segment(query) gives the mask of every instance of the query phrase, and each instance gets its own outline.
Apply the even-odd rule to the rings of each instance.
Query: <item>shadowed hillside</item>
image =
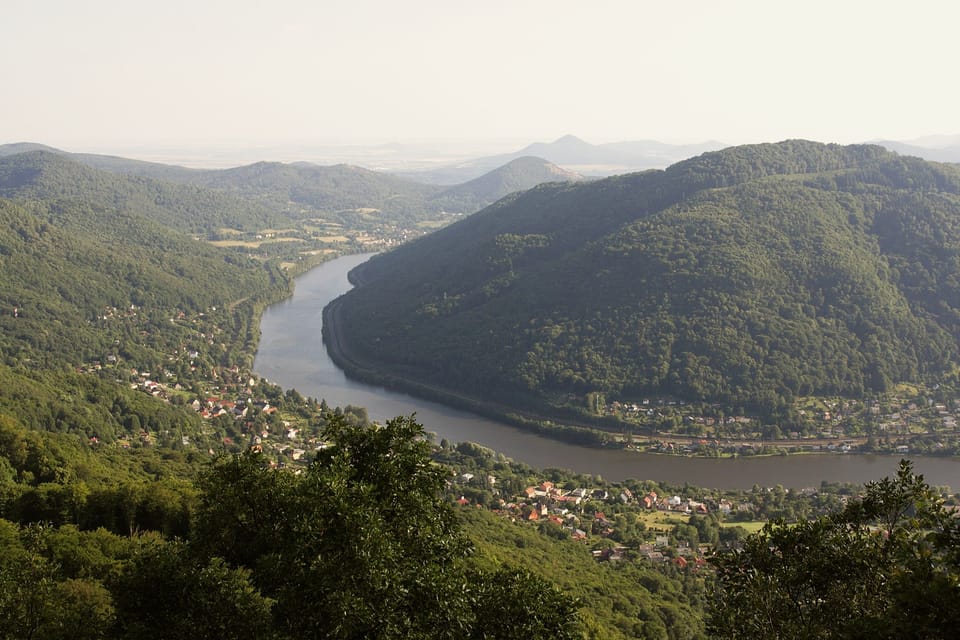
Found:
[[[478,397],[542,410],[583,406],[589,393],[613,398],[655,394],[757,408],[769,414],[798,394],[859,394],[887,389],[893,382],[933,377],[956,363],[960,321],[960,169],[896,155],[874,146],[837,146],[797,140],[706,153],[663,170],[632,174],[581,185],[545,185],[507,199],[455,225],[375,259],[363,267],[364,285],[344,296],[340,308],[346,342],[357,357],[397,374]]]

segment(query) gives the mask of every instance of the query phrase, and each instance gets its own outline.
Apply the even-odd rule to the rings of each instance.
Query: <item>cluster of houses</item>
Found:
[[[195,400],[192,406],[204,419],[211,419],[220,416],[228,416],[241,423],[241,431],[245,434],[243,443],[234,441],[230,436],[224,436],[222,444],[227,447],[249,445],[250,450],[261,453],[275,453],[277,458],[295,462],[304,460],[308,453],[324,448],[328,444],[316,436],[305,432],[286,420],[258,421],[253,420],[258,414],[267,417],[276,415],[279,409],[267,401],[250,398],[240,398],[235,401],[211,397],[202,402]]]
[[[236,401],[215,397],[208,397],[204,402],[196,398],[191,405],[193,409],[199,413],[202,418],[209,419],[225,415],[238,420],[249,417],[258,412],[266,416],[273,415],[278,411],[277,407],[271,406],[268,401],[241,398]]]
[[[710,504],[676,495],[660,496],[654,490],[637,496],[628,487],[563,490],[551,481],[544,481],[536,485],[527,487],[519,494],[509,499],[498,497],[491,505],[492,511],[515,522],[550,523],[567,532],[572,539],[582,541],[591,539],[616,537],[616,520],[606,515],[602,509],[604,505],[629,505],[642,510],[669,512],[684,516],[696,514],[707,515],[713,510],[728,515],[737,511],[752,511],[753,507],[747,503],[735,504],[724,498]],[[682,542],[665,552],[670,543],[668,535],[657,535],[652,543],[639,545],[635,550],[638,555],[654,562],[674,562],[683,566],[704,564],[703,558],[710,550],[704,545],[694,548]],[[489,475],[479,479],[473,473],[462,473],[448,487],[454,492],[457,486],[480,484],[492,488],[496,486],[497,479]],[[593,551],[593,555],[599,561],[614,561],[622,559],[627,547],[617,545]],[[462,506],[471,506],[471,500],[462,495],[455,502]]]
[[[140,446],[144,446],[148,447],[156,445],[156,439],[154,434],[142,429],[135,433],[122,435],[116,439],[116,445],[121,449],[127,450],[133,447],[134,442],[138,442]],[[87,443],[92,447],[99,447],[101,444],[100,438],[96,436],[90,436]]]
[[[238,366],[219,370],[218,374],[221,384],[215,390],[227,391],[234,399],[218,396],[195,399],[188,405],[206,421],[225,416],[233,419],[238,425],[237,431],[244,434],[243,442],[234,442],[234,438],[228,435],[222,438],[222,446],[242,448],[249,445],[255,450],[271,450],[292,461],[301,460],[309,450],[320,448],[324,444],[314,437],[305,437],[287,421],[267,420],[256,420],[257,416],[270,419],[279,411],[266,400],[251,398],[249,392],[256,383],[255,379],[242,376]],[[140,371],[134,368],[127,371],[131,380],[130,388],[169,402],[174,395],[184,390],[178,382],[171,384],[157,381],[150,372]],[[152,446],[156,444],[155,436],[145,430],[118,438],[117,445],[122,448],[129,448],[136,442],[143,446]],[[86,373],[98,372],[103,365],[98,361],[78,369]],[[165,369],[158,373],[158,378],[175,379],[175,373]],[[184,435],[181,442],[185,446],[193,444],[189,435]],[[200,355],[195,351],[185,351],[187,358],[194,359]],[[88,443],[92,446],[100,445],[100,440],[93,436]],[[110,360],[110,364],[115,364],[115,358]]]
[[[682,569],[690,567],[699,568],[707,564],[706,558],[712,550],[709,545],[700,545],[694,547],[685,542],[680,542],[667,553],[667,549],[670,545],[669,535],[657,535],[655,543],[645,543],[638,546],[635,551],[636,555],[654,564],[667,563],[672,562]],[[594,550],[592,554],[595,559],[600,562],[615,562],[623,560],[629,551],[628,547],[621,545]]]
[[[202,312],[190,316],[182,310],[175,310],[170,317],[170,322],[187,327],[193,334],[195,346],[180,346],[167,355],[167,359],[213,383],[212,392],[221,395],[195,399],[189,405],[206,421],[225,416],[232,418],[239,426],[234,433],[244,433],[244,442],[235,442],[230,433],[222,437],[222,444],[227,447],[268,446],[295,460],[301,458],[314,443],[304,441],[295,430],[290,434],[289,425],[275,420],[263,420],[256,417],[272,418],[279,409],[264,400],[251,398],[249,393],[257,382],[238,366],[226,367],[211,367],[203,362],[203,357],[196,345],[215,345],[216,335],[223,331],[211,320],[211,316]],[[184,390],[176,373],[166,367],[154,372],[142,371],[135,369],[124,370],[132,388],[166,401],[183,394]],[[137,318],[138,308],[132,305],[129,310],[108,307],[98,319],[102,321]],[[119,366],[118,357],[110,354],[105,362],[95,361],[80,368],[80,372],[93,373],[108,365]],[[153,444],[151,434],[140,434],[141,445]],[[135,433],[128,438],[117,441],[121,447],[130,446],[130,441],[138,437]],[[184,435],[182,445],[191,444],[191,437]],[[218,308],[214,307],[208,311],[216,312]]]
[[[936,403],[931,398],[906,399],[890,397],[882,401],[861,402],[854,400],[834,401],[819,409],[800,409],[797,414],[808,424],[803,433],[796,431],[786,432],[777,437],[777,445],[808,450],[832,450],[855,451],[860,443],[844,425],[848,418],[865,418],[875,425],[877,435],[906,437],[939,433],[957,434],[957,420],[960,415],[960,398],[950,403]],[[605,405],[604,413],[635,421],[640,425],[656,420],[672,416],[679,420],[675,435],[713,433],[715,438],[722,434],[725,440],[731,438],[754,437],[760,426],[756,418],[745,416],[724,416],[698,415],[691,406],[684,407],[682,401],[659,399],[645,399],[638,402],[612,402]],[[721,446],[714,440],[693,438],[671,449],[669,442],[656,445],[662,452],[681,453],[692,453],[704,448]],[[750,453],[763,447],[752,443],[727,441],[722,448],[741,453]],[[841,439],[851,440],[844,449],[842,443],[830,448],[826,443],[799,444],[806,440]]]
[[[640,420],[666,417],[663,407],[667,407],[667,412],[678,411],[674,407],[686,407],[686,402],[682,400],[658,398],[654,399],[644,399],[638,402],[626,402],[614,401],[607,404],[603,407],[603,414],[608,415],[617,415]],[[702,425],[710,427],[721,425],[751,425],[756,423],[756,418],[745,416],[736,416],[716,417],[686,413],[683,417],[684,422]],[[679,409],[679,411],[687,411],[684,409]]]

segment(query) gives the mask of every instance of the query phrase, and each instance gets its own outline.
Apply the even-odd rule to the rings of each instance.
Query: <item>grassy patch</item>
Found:
[[[261,244],[265,244],[287,242],[304,242],[303,238],[285,237],[281,237],[279,238],[273,238],[264,240]]]
[[[638,522],[642,522],[648,530],[665,531],[670,531],[676,524],[686,524],[689,520],[689,516],[673,512],[663,511],[643,511],[638,514]]]
[[[720,525],[724,528],[741,527],[751,534],[759,532],[767,522],[765,521],[748,521],[746,522],[725,522]]]
[[[214,241],[210,241],[210,244],[220,247],[234,247],[255,248],[259,248],[264,241],[254,241],[232,240],[216,240]]]
[[[426,229],[435,229],[443,227],[449,224],[449,219],[444,219],[440,220],[427,220],[421,221],[416,224],[417,228]]]

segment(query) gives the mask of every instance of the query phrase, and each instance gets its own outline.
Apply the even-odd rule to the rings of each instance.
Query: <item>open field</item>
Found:
[[[760,531],[767,522],[765,521],[747,521],[745,522],[725,522],[720,525],[724,528],[741,527],[751,534]]]
[[[449,224],[448,218],[443,220],[427,220],[421,221],[416,224],[417,228],[426,229],[436,229],[441,228]]]
[[[682,513],[667,511],[644,511],[638,514],[638,522],[642,522],[648,530],[664,532],[669,532],[676,524],[687,524],[690,516],[686,514]],[[727,528],[740,526],[745,529],[748,533],[752,534],[761,530],[767,521],[754,521],[738,522],[726,521],[721,523],[722,527]]]
[[[642,522],[648,530],[668,532],[677,524],[686,524],[690,516],[680,513],[665,511],[644,511],[638,514],[638,522]]]
[[[247,241],[239,240],[218,240],[209,242],[217,247],[238,247],[251,248],[255,249],[260,247],[265,244],[284,242],[303,242],[304,239],[284,237],[282,238],[274,238],[268,239]]]

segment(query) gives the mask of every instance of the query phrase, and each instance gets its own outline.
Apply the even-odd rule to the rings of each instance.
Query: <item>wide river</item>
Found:
[[[728,489],[778,485],[791,488],[817,487],[821,481],[864,482],[895,474],[899,457],[829,454],[730,459],[710,459],[643,454],[625,451],[583,448],[531,434],[508,425],[391,390],[350,380],[329,358],[321,339],[322,311],[326,304],[351,288],[345,274],[373,254],[345,256],[326,263],[297,278],[294,296],[267,309],[261,320],[261,338],[253,369],[261,376],[285,388],[295,388],[303,395],[325,400],[332,406],[365,406],[371,419],[381,421],[395,416],[413,414],[431,432],[452,442],[472,441],[539,468],[556,467],[596,475],[612,481],[633,478]],[[914,466],[932,484],[960,488],[960,459],[916,457]]]

